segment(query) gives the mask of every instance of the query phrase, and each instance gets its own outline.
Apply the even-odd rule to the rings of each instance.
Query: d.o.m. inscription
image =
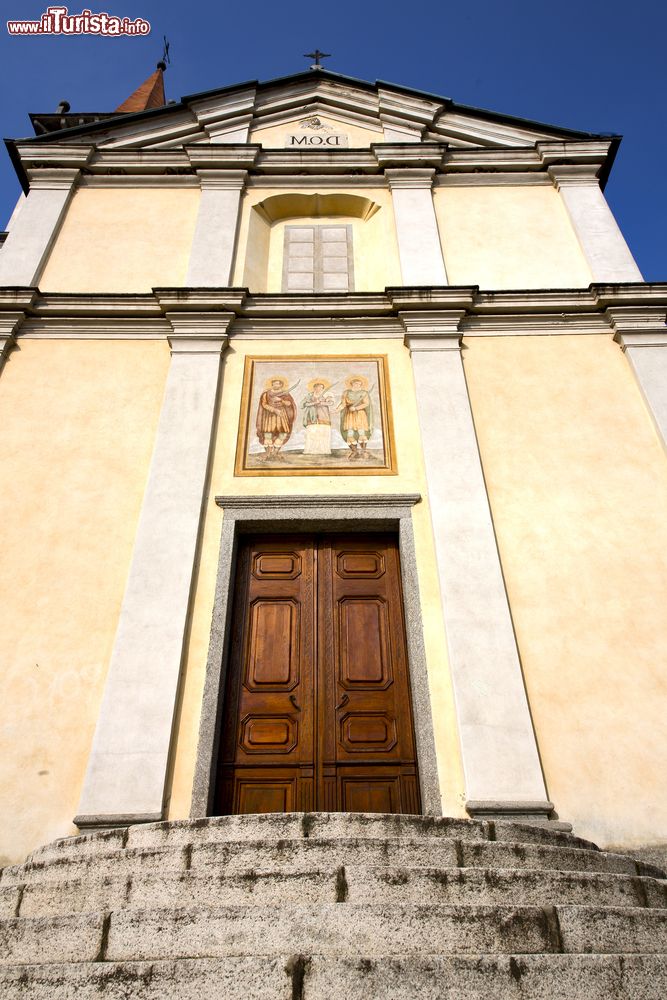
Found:
[[[313,116],[300,123],[301,133],[289,133],[285,138],[285,147],[297,147],[306,148],[310,147],[347,148],[349,144],[347,135],[333,130],[332,127],[323,122],[319,117]]]

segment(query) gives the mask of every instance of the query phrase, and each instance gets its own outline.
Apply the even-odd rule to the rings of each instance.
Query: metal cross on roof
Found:
[[[330,57],[331,54],[325,53],[316,48],[313,53],[304,54],[304,58],[310,58],[315,60],[314,64],[309,68],[314,69],[322,68],[321,65],[320,60],[324,58]]]

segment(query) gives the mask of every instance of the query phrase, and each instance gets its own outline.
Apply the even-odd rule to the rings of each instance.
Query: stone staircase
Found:
[[[600,852],[595,845],[564,833],[520,824],[407,816],[316,813],[222,817],[115,829],[57,841],[33,853],[24,864],[4,869],[0,881],[0,996],[4,1000],[291,1000],[483,1000],[665,1000],[667,996],[667,882],[661,870],[621,855]]]

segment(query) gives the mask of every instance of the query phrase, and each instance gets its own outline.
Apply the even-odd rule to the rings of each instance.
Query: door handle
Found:
[[[296,698],[294,694],[289,695],[289,699],[292,704],[297,711],[301,711],[301,708],[297,702]]]
[[[342,698],[340,702],[335,707],[335,711],[337,711],[345,706],[349,701],[349,696],[345,693]]]

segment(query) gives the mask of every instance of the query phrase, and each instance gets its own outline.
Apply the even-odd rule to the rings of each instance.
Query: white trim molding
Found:
[[[77,816],[73,821],[82,829],[160,820],[163,812],[172,733],[195,562],[218,391],[221,358],[228,344],[227,331],[233,315],[221,312],[207,315],[170,313],[167,317],[173,332],[169,339],[172,356],[134,548],[105,689]]]
[[[548,172],[560,193],[592,275],[594,282],[641,282],[643,278],[599,185],[598,178],[599,164],[563,164],[548,167]]]
[[[460,324],[464,310],[400,312],[411,354],[445,626],[458,723],[468,811],[473,815],[521,816],[546,821],[553,808],[547,796],[520,663],[484,479],[462,361]]]
[[[628,359],[647,407],[663,445],[667,448],[667,327],[665,323],[665,307],[659,308],[612,307],[607,310],[608,319],[615,332],[615,338]]]

